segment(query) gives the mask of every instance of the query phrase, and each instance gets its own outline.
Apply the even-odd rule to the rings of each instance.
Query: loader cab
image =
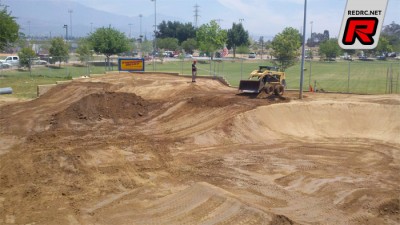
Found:
[[[272,73],[269,73],[269,74],[263,77],[263,81],[265,84],[268,83],[280,83],[281,75]]]
[[[270,71],[279,71],[279,67],[269,66],[259,66],[259,73],[262,73],[267,70]]]

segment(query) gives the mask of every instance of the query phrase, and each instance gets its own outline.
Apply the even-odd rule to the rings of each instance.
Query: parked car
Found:
[[[340,58],[344,60],[353,61],[352,56],[350,55],[344,55],[340,57]]]
[[[165,51],[163,54],[164,57],[174,57],[174,52],[172,51]]]
[[[38,59],[36,60],[34,60],[32,64],[37,65],[46,65],[49,63],[47,61]]]
[[[19,64],[19,57],[17,56],[7,56],[4,60],[0,60],[1,63],[11,64],[9,65],[13,66],[18,66]]]
[[[256,53],[249,53],[248,58],[256,58]]]
[[[382,55],[381,56],[377,56],[376,59],[379,60],[386,60],[386,56]]]
[[[5,69],[13,67],[10,65],[12,64],[7,63],[0,62],[0,69]]]
[[[371,61],[374,59],[369,58],[366,56],[361,55],[360,57],[359,55],[359,60],[366,61]]]

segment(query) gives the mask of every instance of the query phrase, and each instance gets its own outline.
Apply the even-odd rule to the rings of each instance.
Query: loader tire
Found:
[[[264,92],[268,95],[272,94],[274,91],[274,87],[272,85],[268,85],[264,87]]]
[[[285,89],[283,85],[276,85],[274,89],[274,94],[277,96],[282,96],[284,93],[284,89]]]

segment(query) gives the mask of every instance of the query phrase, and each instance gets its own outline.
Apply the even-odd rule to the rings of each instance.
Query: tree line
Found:
[[[258,50],[271,49],[270,54],[275,58],[272,62],[284,70],[294,64],[300,55],[301,39],[301,35],[298,30],[290,27],[285,28],[282,32],[275,35],[272,41],[264,42],[263,36],[257,41],[250,40],[248,31],[246,31],[241,23],[233,23],[231,28],[226,30],[221,28],[214,19],[208,23],[204,24],[197,28],[190,23],[183,23],[176,21],[163,21],[156,27],[158,28],[155,34],[155,45],[158,49],[153,49],[153,43],[145,37],[140,37],[136,39],[127,38],[125,34],[111,27],[103,27],[97,29],[86,37],[80,39],[76,51],[82,61],[89,58],[93,53],[104,54],[109,62],[110,56],[123,53],[132,52],[140,50],[148,54],[154,55],[164,50],[169,50],[192,54],[195,50],[199,50],[204,53],[213,58],[217,50],[221,49],[226,46],[232,53],[234,58],[239,53],[247,53],[251,50]],[[23,42],[24,38],[24,34],[19,32],[19,27],[14,18],[4,5],[0,5],[0,52],[16,42]],[[339,46],[336,39],[329,37],[329,31],[326,30],[322,33],[313,33],[307,41],[308,47],[318,47],[320,56],[328,59],[336,57],[344,52],[351,55],[356,53],[356,51],[343,51]],[[400,51],[400,26],[394,22],[384,27],[382,33],[378,46],[372,50],[366,51],[366,54],[383,54],[394,51]],[[50,56],[57,57],[57,61],[60,63],[68,59],[69,51],[69,43],[65,41],[60,37],[52,38],[49,49]],[[25,47],[21,49],[19,58],[34,57],[35,53],[27,46],[25,40]],[[312,57],[312,51],[308,51],[308,57]]]

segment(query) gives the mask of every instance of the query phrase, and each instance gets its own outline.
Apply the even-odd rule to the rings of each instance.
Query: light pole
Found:
[[[312,31],[313,25],[313,21],[310,21],[311,30],[310,37],[310,42],[312,46],[313,44],[313,40]]]
[[[141,14],[139,14],[140,24],[140,36],[139,36],[141,39],[142,35],[142,19],[143,15]]]
[[[130,39],[131,37],[131,32],[132,28],[131,30],[133,24],[130,23],[128,24],[130,28],[129,37]]]
[[[70,36],[72,37],[73,36],[72,33],[72,16],[73,10],[71,9],[69,9],[68,12],[70,15]]]
[[[154,45],[153,60],[153,68],[154,72],[156,70],[155,55],[157,46],[156,45],[156,28],[157,30],[156,23],[156,0],[152,0],[150,1],[154,1],[154,17],[155,15],[154,20]]]
[[[66,24],[62,27],[65,28],[66,32],[66,37],[65,35],[66,39],[65,37],[66,41],[68,41],[68,24],[67,26]]]
[[[260,37],[261,45],[261,59],[263,59],[263,55],[264,51],[263,53],[264,45],[264,37],[262,36]]]
[[[30,33],[30,27],[31,21],[28,21],[28,35],[29,39],[31,34]]]
[[[311,32],[310,37],[310,46],[309,51],[308,53],[310,57],[309,56],[310,64],[309,80],[309,88],[310,90],[311,82],[311,76],[312,68],[311,63],[312,59],[311,55],[312,57],[312,51],[311,47],[313,47],[313,40],[312,31],[313,25],[313,21],[310,21]]]
[[[301,69],[300,84],[299,98],[302,99],[303,99],[303,89],[304,71],[304,67],[305,49],[305,42],[306,24],[307,6],[307,0],[304,0],[304,13],[303,26],[302,49]]]
[[[142,19],[143,15],[141,14],[139,14],[140,26],[139,40],[139,44],[140,48],[139,46],[140,57],[144,57],[142,55],[142,37],[143,39],[142,32]]]
[[[215,20],[218,24],[220,26],[221,21],[224,21],[221,19],[215,19]]]

